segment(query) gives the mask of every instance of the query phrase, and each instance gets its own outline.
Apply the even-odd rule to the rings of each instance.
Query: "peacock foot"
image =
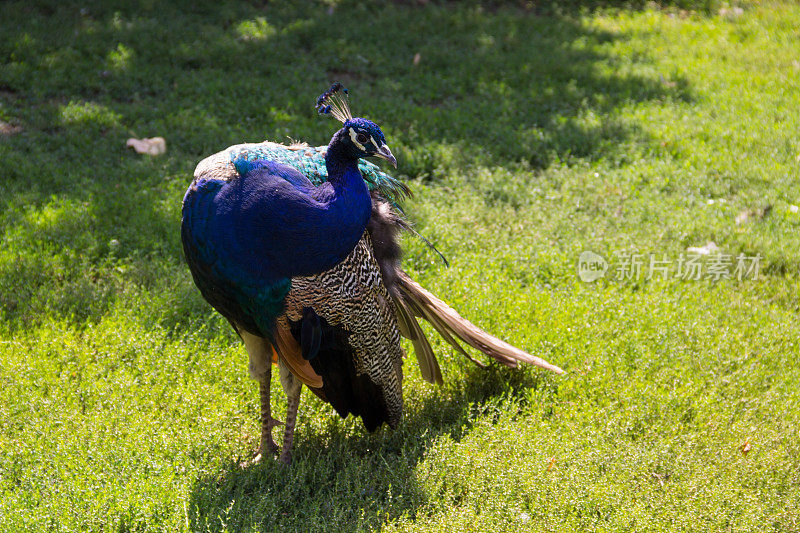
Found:
[[[270,416],[262,422],[262,433],[261,444],[259,448],[256,452],[256,457],[265,455],[272,456],[276,455],[278,451],[278,447],[272,436],[272,429],[278,426],[284,425],[284,423]]]
[[[284,425],[284,423],[272,417],[270,417],[262,426],[262,431],[261,442],[259,446],[255,451],[251,459],[240,462],[240,467],[245,468],[255,465],[260,464],[265,457],[273,457],[278,454],[279,448],[272,435],[272,428]]]

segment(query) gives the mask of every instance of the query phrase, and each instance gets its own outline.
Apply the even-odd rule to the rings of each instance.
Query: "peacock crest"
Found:
[[[348,90],[339,82],[334,82],[330,88],[318,97],[315,107],[319,114],[329,114],[338,120],[343,123],[353,118],[349,105],[349,101]]]

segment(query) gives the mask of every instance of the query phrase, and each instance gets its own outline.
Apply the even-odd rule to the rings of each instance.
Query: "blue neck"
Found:
[[[310,191],[310,196],[326,206],[323,227],[314,227],[314,260],[306,266],[315,273],[330,269],[341,261],[351,252],[363,235],[370,218],[372,205],[369,190],[358,168],[358,158],[351,155],[341,145],[337,144],[335,135],[326,153],[325,160],[328,173],[328,182]]]
[[[325,155],[325,162],[328,173],[328,180],[334,187],[353,171],[360,176],[358,169],[358,156],[351,154],[347,146],[341,141],[341,137],[345,134],[341,131],[335,134],[328,145]]]

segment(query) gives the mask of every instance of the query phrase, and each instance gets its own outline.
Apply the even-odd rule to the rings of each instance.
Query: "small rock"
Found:
[[[18,126],[16,126],[0,120],[0,136],[9,136],[18,133],[22,129]]]
[[[737,225],[741,225],[751,219],[763,219],[771,212],[772,208],[772,204],[768,204],[762,207],[747,209],[740,212],[736,217],[735,222]]]
[[[733,20],[739,17],[744,14],[744,10],[740,7],[737,6],[732,8],[728,7],[724,7],[719,10],[719,15],[729,20]]]
[[[688,247],[686,250],[689,253],[694,253],[700,255],[709,255],[715,253],[719,251],[719,247],[712,241],[708,241],[705,245],[697,247],[693,246]]]
[[[166,140],[162,137],[156,137],[152,138],[144,138],[142,139],[128,138],[126,145],[133,148],[137,153],[151,155],[149,156],[154,156],[162,154],[166,152]]]

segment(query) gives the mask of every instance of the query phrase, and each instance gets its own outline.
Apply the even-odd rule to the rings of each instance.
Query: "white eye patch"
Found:
[[[363,151],[367,151],[364,145],[357,141],[357,134],[353,128],[351,127],[352,128],[348,128],[350,137],[352,142],[360,149]]]

